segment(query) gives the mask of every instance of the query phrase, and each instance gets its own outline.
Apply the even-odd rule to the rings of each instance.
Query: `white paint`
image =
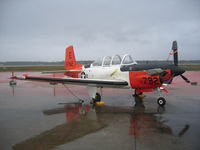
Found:
[[[120,66],[122,65],[115,65],[106,67],[100,66],[98,66],[90,68],[86,68],[82,71],[85,72],[86,76],[86,78],[91,79],[97,79],[110,80],[127,81],[129,84],[129,86],[125,88],[129,88],[130,86],[129,78],[129,74],[128,72],[124,72],[120,71]]]

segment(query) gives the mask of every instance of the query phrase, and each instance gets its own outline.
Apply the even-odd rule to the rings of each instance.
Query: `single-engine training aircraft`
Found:
[[[69,84],[82,85],[87,87],[89,96],[91,97],[94,103],[101,101],[101,94],[97,92],[97,90],[105,87],[108,88],[126,88],[134,90],[134,96],[142,96],[144,92],[152,92],[156,90],[160,93],[163,91],[168,92],[165,88],[165,84],[169,84],[172,82],[173,78],[180,75],[186,82],[191,83],[188,79],[182,75],[185,71],[184,69],[178,66],[178,55],[177,42],[173,40],[172,50],[174,51],[170,54],[174,56],[174,64],[137,64],[128,53],[122,57],[116,55],[112,57],[108,56],[104,57],[102,61],[98,61],[91,64],[90,67],[86,67],[83,65],[76,62],[73,46],[66,47],[65,66],[65,70],[54,71],[42,72],[47,74],[56,73],[64,73],[65,77],[61,78],[55,77],[43,77],[31,76],[26,74],[21,76],[12,76],[11,79],[38,81],[54,83]],[[164,106],[166,102],[165,98],[160,96],[157,100],[157,102],[160,106]]]

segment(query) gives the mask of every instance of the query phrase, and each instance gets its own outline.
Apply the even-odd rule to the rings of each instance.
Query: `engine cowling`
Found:
[[[152,88],[160,87],[161,85],[167,81],[174,79],[172,78],[171,77],[171,71],[168,69],[167,69],[162,73],[154,75],[149,75],[147,72],[143,71],[130,71],[129,74],[130,86],[135,89],[139,89]]]
[[[152,88],[160,87],[162,85],[160,76],[159,74],[157,75],[149,75],[144,71],[130,71],[129,74],[130,86],[135,89],[139,89]]]
[[[170,78],[172,77],[171,70],[170,69],[166,69],[165,71],[164,69],[164,72],[160,74],[160,79],[161,83],[167,83],[165,82],[170,83],[171,83],[173,79],[174,78]]]

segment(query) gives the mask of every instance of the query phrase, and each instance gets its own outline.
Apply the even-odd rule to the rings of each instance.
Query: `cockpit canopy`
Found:
[[[127,55],[129,54],[125,55],[124,56],[121,63],[123,65],[129,65],[130,63],[130,65],[135,63],[135,60],[134,62],[131,56],[132,55]]]
[[[110,56],[107,56],[103,58],[102,65],[103,67],[110,66],[112,59]]]
[[[122,60],[120,56],[118,55],[116,55],[112,57],[112,60],[111,65],[120,65]]]
[[[125,55],[121,57],[120,55],[116,55],[112,57],[108,56],[105,56],[102,60],[98,60],[91,64],[91,67],[102,66],[102,67],[106,67],[118,65],[128,65],[137,64],[136,61],[133,60],[131,56],[132,55],[126,54]]]

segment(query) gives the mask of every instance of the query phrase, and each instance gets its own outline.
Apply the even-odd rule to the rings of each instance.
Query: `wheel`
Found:
[[[159,98],[158,98],[157,102],[159,106],[163,106],[167,103],[166,102],[165,98],[161,97]]]
[[[94,100],[96,102],[102,101],[101,100],[101,95],[98,93],[97,92]]]

